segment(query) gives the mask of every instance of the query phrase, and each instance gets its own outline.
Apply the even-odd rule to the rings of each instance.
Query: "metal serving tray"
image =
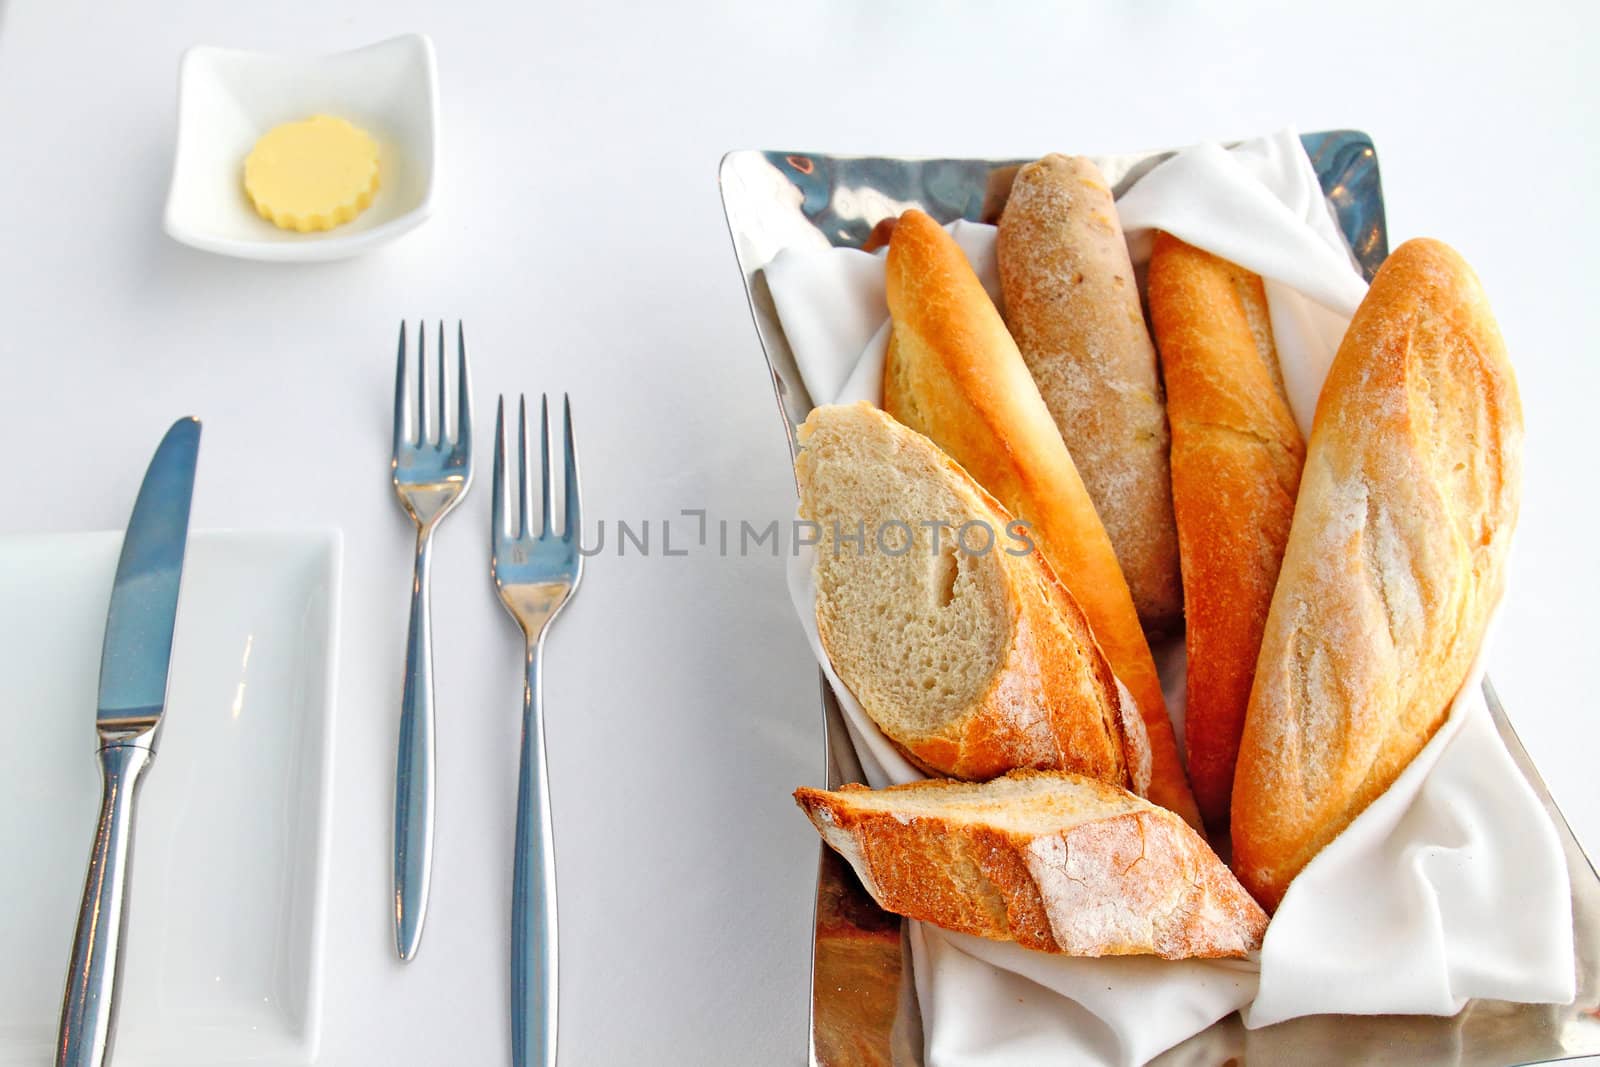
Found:
[[[991,223],[998,217],[1014,166],[1027,160],[929,159],[835,156],[809,152],[735,151],[723,158],[719,178],[724,209],[754,323],[770,370],[792,455],[796,429],[813,407],[778,318],[762,268],[787,248],[860,247],[879,220],[916,206],[943,222],[959,217]],[[1600,1055],[1600,879],[1554,803],[1486,679],[1487,702],[1506,745],[1549,813],[1563,844],[1571,877],[1579,995],[1571,1006],[1527,1005],[1481,999],[1469,1002],[1456,1016],[1316,1016],[1247,1031],[1234,1014],[1157,1058],[1156,1064],[1335,1064],[1443,1064],[1490,1067]],[[819,1067],[922,1064],[923,1041],[901,919],[877,908],[845,863],[824,846],[819,866],[812,965],[810,1062]],[[1332,209],[1362,271],[1370,277],[1389,251],[1377,160],[1370,137],[1357,131],[1330,131],[1301,137]],[[821,687],[827,787],[864,780],[833,695],[824,681]],[[1155,152],[1095,158],[1118,192],[1173,153]]]

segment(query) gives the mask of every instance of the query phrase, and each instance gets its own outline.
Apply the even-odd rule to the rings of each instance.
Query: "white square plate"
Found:
[[[432,211],[438,137],[437,75],[433,46],[428,37],[412,33],[350,51],[323,56],[292,56],[205,46],[192,47],[182,58],[175,157],[165,213],[165,229],[174,239],[200,249],[238,257],[284,261],[330,260],[356,255],[395,238],[421,224]],[[370,206],[354,220],[328,231],[304,234],[280,229],[256,214],[243,190],[243,162],[258,139],[275,125],[326,113],[348,120],[372,134],[379,144],[380,187]]]
[[[260,533],[194,532],[186,558],[163,732],[138,800],[115,1062],[121,1067],[140,1065],[307,1064],[315,1061],[320,1033],[322,949],[333,737],[333,691],[341,546],[338,532]],[[118,533],[0,536],[0,865],[0,1065],[48,1065],[52,1055],[66,965],[99,802],[94,715],[105,616],[121,537]]]

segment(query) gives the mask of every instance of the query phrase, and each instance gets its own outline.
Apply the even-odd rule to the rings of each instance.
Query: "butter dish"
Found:
[[[340,259],[364,253],[417,227],[430,216],[435,198],[439,108],[434,47],[428,36],[410,33],[353,50],[319,56],[288,55],[206,46],[190,47],[181,62],[176,147],[164,218],[165,231],[180,243],[219,254],[269,261],[312,261]],[[243,164],[258,138],[277,125],[323,114],[339,116],[369,132],[379,144],[380,186],[369,207],[353,220],[328,231],[304,233],[280,229],[258,215],[243,190]]]

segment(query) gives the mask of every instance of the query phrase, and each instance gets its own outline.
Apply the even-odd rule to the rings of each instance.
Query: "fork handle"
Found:
[[[412,960],[419,946],[429,893],[434,822],[435,728],[430,609],[432,527],[424,525],[418,532],[409,622],[396,771],[394,838],[394,906],[396,946],[401,960]]]
[[[512,898],[511,1003],[513,1067],[552,1067],[556,1063],[558,1006],[558,948],[555,865],[542,699],[541,670],[543,635],[529,639],[527,647]]]

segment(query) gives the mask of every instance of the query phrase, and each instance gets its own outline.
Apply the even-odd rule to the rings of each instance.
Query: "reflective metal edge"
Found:
[[[999,215],[1014,167],[1026,160],[920,159],[751,150],[730,152],[720,162],[719,183],[727,224],[757,335],[767,361],[792,457],[796,429],[813,407],[779,321],[762,269],[782,250],[792,248],[859,247],[879,220],[916,206],[943,222],[958,218],[993,222]],[[1456,1016],[1316,1016],[1247,1032],[1234,1014],[1155,1059],[1157,1065],[1270,1064],[1293,1057],[1302,1067],[1353,1062],[1491,1067],[1600,1055],[1600,876],[1575,839],[1516,735],[1489,681],[1483,685],[1495,723],[1516,762],[1551,817],[1566,853],[1572,885],[1579,993],[1572,1006],[1531,1005],[1472,1000]],[[891,1064],[920,1067],[924,1042],[901,920],[877,908],[844,861],[820,846],[809,1026],[810,1063],[819,1067]],[[1353,257],[1369,279],[1389,252],[1376,149],[1365,133],[1343,130],[1304,134],[1301,138]],[[825,782],[829,788],[863,779],[837,704],[819,671],[824,723]],[[1173,153],[1167,151],[1093,157],[1118,193]]]

